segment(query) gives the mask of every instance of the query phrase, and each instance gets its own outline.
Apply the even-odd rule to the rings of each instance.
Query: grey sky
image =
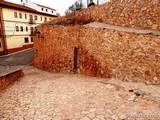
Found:
[[[29,0],[31,1],[39,4],[53,8],[57,10],[57,12],[61,14],[62,15],[64,15],[64,13],[68,8],[68,7],[72,5],[76,0]],[[20,0],[5,0],[7,1],[15,3],[20,3]]]

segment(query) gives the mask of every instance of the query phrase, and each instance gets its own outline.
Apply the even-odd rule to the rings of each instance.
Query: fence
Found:
[[[89,7],[93,5],[97,5],[102,4],[111,0],[77,0],[73,5],[69,7],[69,9],[64,13],[67,14],[74,12],[83,8],[85,8]]]

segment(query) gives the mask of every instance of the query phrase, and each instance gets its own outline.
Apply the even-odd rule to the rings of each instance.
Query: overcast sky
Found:
[[[39,4],[53,8],[57,10],[57,12],[61,14],[62,15],[64,15],[64,13],[68,8],[69,7],[77,0],[29,0],[31,1]],[[15,3],[19,3],[20,5],[20,0],[5,0],[7,1]]]

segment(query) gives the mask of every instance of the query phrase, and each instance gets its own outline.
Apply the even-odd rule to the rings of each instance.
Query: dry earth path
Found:
[[[0,120],[136,120],[160,120],[160,86],[146,85],[143,83],[129,83],[114,79],[106,79],[89,77],[81,75],[72,74],[66,74],[52,73],[39,70],[33,67],[24,67],[24,77],[17,81],[12,85],[5,90],[0,93]]]

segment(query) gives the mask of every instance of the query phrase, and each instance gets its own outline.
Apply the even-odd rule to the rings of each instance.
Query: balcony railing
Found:
[[[84,8],[91,7],[89,6],[96,5],[103,4],[103,3],[111,1],[112,0],[77,0],[73,5],[69,7],[69,8],[65,13],[65,14],[69,14],[76,11],[81,9]]]
[[[36,26],[35,28],[33,27],[31,27],[30,30],[30,36],[34,36],[36,34],[37,30]]]

